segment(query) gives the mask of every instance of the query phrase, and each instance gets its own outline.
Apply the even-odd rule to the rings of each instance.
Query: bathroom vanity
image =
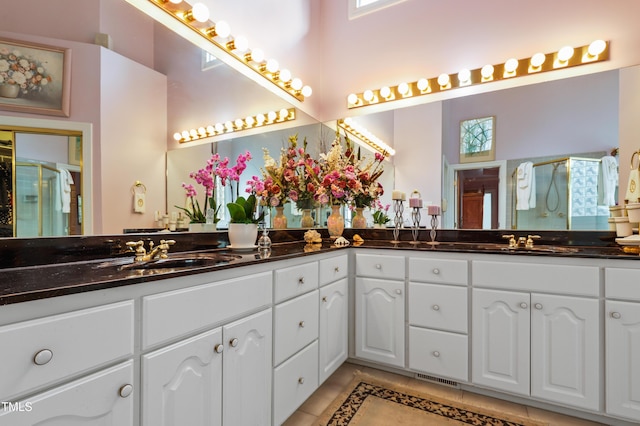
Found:
[[[0,399],[6,403],[0,413],[0,425],[30,425],[53,420],[82,423],[98,418],[112,425],[190,424],[195,425],[281,424],[346,360],[610,424],[625,425],[640,422],[640,360],[638,331],[640,322],[640,258],[609,247],[584,247],[574,250],[505,251],[506,241],[495,245],[390,243],[365,232],[364,245],[337,248],[327,239],[312,251],[301,242],[276,242],[269,256],[207,248],[185,237],[174,246],[232,255],[226,263],[155,269],[121,269],[123,260],[97,254],[88,261],[4,268],[0,312],[0,344],[2,348]]]

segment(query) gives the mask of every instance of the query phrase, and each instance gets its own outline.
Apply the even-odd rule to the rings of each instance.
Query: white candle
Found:
[[[399,200],[404,201],[406,198],[406,196],[404,192],[397,190],[393,190],[392,195],[392,200]]]
[[[440,207],[436,205],[431,205],[427,208],[429,216],[430,215],[440,215]]]
[[[418,198],[411,197],[410,199],[409,197],[409,206],[413,208],[422,208],[423,206],[423,204],[422,199]]]

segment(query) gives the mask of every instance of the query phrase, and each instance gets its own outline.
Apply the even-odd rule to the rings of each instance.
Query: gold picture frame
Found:
[[[460,163],[495,161],[495,124],[496,120],[495,116],[486,117],[464,120],[460,121]]]
[[[62,116],[69,117],[69,109],[71,58],[71,49],[0,38],[0,110],[5,110],[29,113]]]

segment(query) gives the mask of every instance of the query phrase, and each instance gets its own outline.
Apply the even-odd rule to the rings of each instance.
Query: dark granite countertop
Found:
[[[176,233],[169,236],[177,241],[171,252],[171,257],[182,257],[196,253],[216,253],[235,256],[230,260],[214,265],[197,265],[190,267],[147,269],[129,269],[122,266],[131,264],[133,255],[123,242],[147,238],[156,242],[163,238],[167,238],[167,234],[146,234],[68,238],[13,239],[0,242],[0,305],[110,288],[219,270],[339,250],[326,235],[321,246],[316,246],[312,250],[302,242],[303,230],[285,230],[270,233],[274,243],[269,257],[261,257],[257,251],[246,253],[230,251],[227,247],[226,233]],[[498,232],[477,233],[466,231],[439,232],[442,243],[435,245],[426,244],[427,238],[419,238],[420,244],[411,244],[411,232],[401,232],[401,243],[391,243],[391,232],[387,230],[345,230],[345,237],[352,241],[353,234],[358,233],[365,238],[365,242],[357,247],[365,248],[440,252],[485,253],[509,255],[550,256],[615,259],[640,259],[639,255],[625,253],[621,247],[611,242],[616,238],[609,233],[596,234],[590,233],[587,238],[579,233],[550,233],[539,240],[533,250],[521,248],[511,250]]]

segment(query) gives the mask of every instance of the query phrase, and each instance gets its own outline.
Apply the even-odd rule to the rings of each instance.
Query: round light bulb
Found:
[[[387,86],[385,86],[381,88],[379,92],[382,97],[386,99],[389,98],[389,97],[391,93],[391,89]]]
[[[282,69],[281,71],[280,69],[279,77],[281,81],[285,83],[290,81],[292,77],[290,71],[286,69]]]
[[[216,123],[214,127],[215,127],[216,132],[221,133],[225,130],[224,125],[221,123]]]
[[[202,3],[195,3],[192,8],[191,11],[193,18],[197,21],[203,23],[208,21],[210,15],[208,7]]]
[[[542,53],[535,53],[531,58],[531,65],[536,68],[540,67],[545,61],[546,59],[546,55]]]
[[[179,4],[183,1],[181,0],[170,0],[171,3],[175,4]]]
[[[207,134],[206,129],[203,127],[199,127],[198,130],[198,134],[202,137],[206,136]]]
[[[230,132],[231,131],[233,131],[233,123],[230,121],[226,121],[224,125],[226,130]]]
[[[196,129],[191,129],[189,132],[190,136],[193,138],[197,138],[198,136],[198,131],[197,133]]]
[[[481,70],[481,74],[483,78],[487,79],[492,77],[494,73],[494,66],[490,64],[486,64],[488,65],[483,66]]]
[[[372,91],[371,90],[367,90],[363,93],[363,97],[365,101],[370,102],[373,100],[373,96],[374,96]]]
[[[283,120],[287,118],[289,114],[289,111],[286,109],[284,108],[279,111],[279,116],[280,120]]]
[[[352,105],[356,105],[358,102],[358,98],[356,94],[352,93],[350,94],[349,94],[347,98],[348,104]]]
[[[266,68],[270,73],[274,73],[278,71],[279,67],[279,64],[277,60],[273,59],[268,59],[266,64]]]
[[[219,22],[215,24],[215,29],[216,35],[222,38],[226,38],[231,34],[231,30],[229,24],[224,21],[219,21]]]
[[[605,50],[606,46],[606,42],[602,40],[595,40],[589,45],[588,50],[589,55],[593,56],[597,56],[603,52]]]
[[[441,86],[445,86],[449,84],[450,78],[448,74],[443,74],[440,74],[437,80],[439,85]]]
[[[409,92],[409,85],[405,82],[403,82],[398,85],[398,92],[402,95],[407,95]]]
[[[260,113],[261,114],[256,115],[256,120],[258,125],[263,125],[266,120],[266,118],[264,114]]]
[[[255,48],[251,50],[251,60],[257,63],[263,62],[264,58],[264,52],[261,50],[263,49]]]
[[[208,125],[210,126],[207,126],[206,131],[209,135],[211,135],[215,134],[215,129],[212,125]]]
[[[247,116],[244,121],[248,127],[252,127],[255,123],[255,119],[251,116]]]
[[[238,129],[242,129],[244,126],[244,122],[243,120],[238,118],[234,122],[236,128]]]
[[[509,58],[505,63],[505,70],[509,73],[515,72],[518,66],[518,60],[514,58]]]
[[[243,53],[247,51],[248,49],[248,43],[249,45],[247,38],[243,36],[239,36],[234,38],[234,44],[235,50],[239,53]]]
[[[573,55],[574,53],[574,48],[570,46],[566,46],[561,48],[558,52],[558,58],[561,62],[565,62],[569,60]]]
[[[301,90],[303,85],[301,79],[297,78],[293,78],[291,81],[291,87],[295,90]]]
[[[463,69],[458,72],[458,79],[461,83],[465,83],[469,82],[471,77],[471,73],[469,69]]]
[[[417,85],[417,86],[420,91],[424,91],[428,89],[429,87],[429,83],[427,79],[426,78],[422,78],[418,80]]]
[[[183,130],[181,134],[183,139],[188,140],[190,139],[190,134],[187,130]]]
[[[267,114],[267,118],[270,122],[275,120],[277,116],[275,112],[273,111],[269,111]]]
[[[304,97],[308,97],[312,95],[312,88],[309,86],[307,85],[303,86],[303,87],[301,92]]]
[[[179,141],[182,139],[182,134],[179,132],[175,132],[173,136],[174,140]]]
[[[351,125],[353,121],[351,117],[348,117],[343,120],[344,124],[345,124],[349,126]]]

